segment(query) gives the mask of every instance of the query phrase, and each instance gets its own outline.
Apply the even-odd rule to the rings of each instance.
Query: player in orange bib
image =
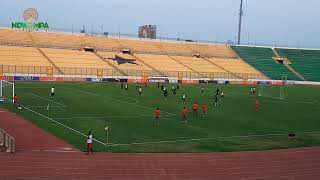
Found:
[[[203,116],[206,116],[207,108],[207,107],[206,103],[203,103],[202,108],[203,112]]]
[[[159,126],[160,125],[158,121],[159,121],[160,117],[160,115],[161,113],[159,108],[158,107],[155,111],[155,120],[154,124],[155,126]]]
[[[184,122],[187,123],[188,122],[187,119],[188,109],[185,107],[184,107],[181,112],[182,116]]]
[[[193,105],[193,114],[196,115],[197,115],[198,107],[198,106],[197,102],[194,102]]]
[[[259,100],[256,100],[255,105],[256,110],[259,110],[260,106],[260,104]]]

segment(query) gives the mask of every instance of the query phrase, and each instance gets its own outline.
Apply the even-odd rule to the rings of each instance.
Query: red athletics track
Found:
[[[171,154],[129,154],[107,153],[97,153],[92,156],[87,156],[80,152],[75,151],[71,152],[37,151],[24,151],[37,146],[33,146],[32,140],[27,147],[22,144],[17,142],[18,149],[21,144],[20,150],[15,155],[7,153],[0,153],[0,180],[5,179],[7,180],[12,179],[16,180],[23,179],[47,180],[52,179],[79,179],[83,180],[92,179],[125,179],[129,180],[142,179],[171,179],[175,180],[196,179],[205,180],[209,179],[226,180],[318,180],[320,176],[320,148],[303,148],[295,149],[258,152],[215,153]],[[51,144],[57,143],[60,146],[67,146],[60,141],[46,133],[37,138],[44,144],[40,147],[55,148],[51,146],[47,146],[41,138],[46,138],[47,142]],[[5,112],[5,116],[0,115],[0,125],[2,128],[3,120],[9,118],[14,118],[13,122],[25,121],[13,114]],[[28,128],[39,129],[33,126],[29,123],[30,127],[24,126],[24,130]]]

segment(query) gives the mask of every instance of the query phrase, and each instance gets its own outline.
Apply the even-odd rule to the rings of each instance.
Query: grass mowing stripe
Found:
[[[31,95],[32,95],[39,98],[43,99],[47,101],[49,101],[62,106],[64,107],[68,107],[67,106],[61,103],[59,103],[55,101],[48,99],[38,95],[31,93]]]
[[[193,138],[189,139],[171,140],[157,141],[151,142],[153,141],[147,142],[138,142],[122,144],[108,144],[108,146],[126,146],[137,145],[156,144],[174,143],[181,142],[201,141],[210,140],[220,140],[224,139],[241,138],[260,137],[265,137],[278,136],[287,135],[290,133],[288,132],[286,133],[282,133],[266,134],[248,135],[230,136],[213,137],[203,138]],[[304,131],[300,132],[294,132],[297,134],[307,134],[320,133],[320,131]]]
[[[106,96],[103,96],[98,94],[85,91],[81,90],[79,90],[71,88],[66,88],[69,89],[70,89],[83,93],[95,96],[99,96],[105,98],[111,99],[117,101],[129,104],[138,106],[143,108],[150,109],[154,110],[155,108],[148,107],[134,103],[129,102],[121,100]],[[169,112],[163,111],[162,112],[172,115],[176,115],[177,114]]]

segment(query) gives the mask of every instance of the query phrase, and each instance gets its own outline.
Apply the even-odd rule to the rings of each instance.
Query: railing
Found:
[[[93,77],[91,76],[99,77],[110,76],[118,78],[124,77],[125,76],[115,69],[93,68],[85,68],[63,67],[59,67],[62,73],[52,67],[36,66],[26,66],[4,65],[0,65],[0,75],[3,74],[12,75],[16,74],[29,75],[40,76],[38,75],[52,77],[50,76],[69,77]],[[215,72],[203,72],[181,71],[159,71],[167,77],[171,77],[181,79],[194,79],[198,78],[201,79],[206,78],[212,80],[222,80],[244,79],[269,79],[262,74],[242,73]],[[144,70],[124,69],[120,69],[129,76],[140,77],[164,77],[159,72],[151,70]]]
[[[0,146],[1,146],[7,149],[6,151],[8,152],[15,153],[15,139],[3,130],[0,127]]]

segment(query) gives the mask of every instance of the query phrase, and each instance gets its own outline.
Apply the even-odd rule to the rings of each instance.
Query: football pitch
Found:
[[[128,92],[121,88],[119,83],[53,83],[15,82],[16,91],[23,109],[13,109],[12,104],[6,102],[5,107],[23,117],[38,126],[82,150],[86,149],[86,134],[91,131],[95,140],[93,148],[97,151],[124,152],[198,152],[243,151],[277,149],[295,147],[316,146],[320,145],[320,88],[305,86],[256,86],[256,96],[249,95],[250,86],[236,85],[215,85],[211,84],[197,85],[181,85],[175,96],[171,94],[171,84],[166,84],[168,91],[167,101],[156,84],[140,85],[144,89],[140,98],[135,84],[129,84]],[[214,107],[214,95],[218,87],[225,95],[224,100],[219,101],[219,107]],[[160,126],[154,126],[154,112],[157,107],[161,110]],[[189,109],[188,122],[182,121],[181,111],[184,106]],[[192,105],[196,100],[199,104],[198,116],[192,114]],[[202,116],[201,104],[207,103],[208,109],[206,116]],[[51,86],[55,86],[55,99],[50,99]],[[254,105],[257,98],[260,102],[260,110],[256,110]],[[288,133],[296,133],[296,139],[288,139]],[[182,103],[181,99],[184,92],[186,94],[187,104]],[[204,93],[200,93],[203,85]]]

